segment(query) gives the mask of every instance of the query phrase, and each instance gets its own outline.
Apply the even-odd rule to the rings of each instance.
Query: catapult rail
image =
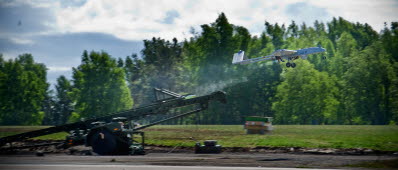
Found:
[[[61,132],[68,132],[72,130],[79,129],[83,130],[90,128],[90,123],[98,121],[110,121],[114,117],[125,117],[132,120],[141,118],[145,116],[150,115],[162,114],[167,112],[171,109],[176,108],[187,106],[195,104],[199,104],[201,108],[206,108],[210,100],[217,100],[223,103],[226,103],[226,96],[224,92],[218,91],[211,94],[189,99],[179,98],[161,101],[148,105],[119,112],[108,114],[104,116],[93,118],[83,121],[52,127],[23,133],[6,137],[0,138],[0,147],[8,143],[25,140],[25,139]],[[193,112],[197,112],[204,109],[200,109]],[[143,129],[142,127],[138,129]],[[182,116],[176,115],[180,117]]]

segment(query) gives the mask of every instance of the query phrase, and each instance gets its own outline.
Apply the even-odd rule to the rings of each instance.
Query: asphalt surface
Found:
[[[97,170],[106,169],[142,169],[146,170],[157,169],[219,169],[256,169],[264,167],[285,169],[288,168],[302,168],[341,169],[349,169],[350,165],[374,161],[398,159],[396,155],[326,155],[304,154],[280,153],[233,153],[211,154],[175,153],[150,153],[146,155],[138,156],[94,156],[70,155],[58,153],[54,154],[49,153],[39,157],[33,153],[27,154],[0,155],[0,169],[89,169],[93,169]]]
[[[165,170],[221,170],[272,170],[294,170],[298,169],[303,170],[313,170],[315,169],[301,168],[279,168],[271,167],[273,168],[257,167],[258,168],[252,167],[215,167],[199,166],[201,167],[195,166],[164,166],[142,165],[65,165],[59,164],[61,165],[38,164],[26,164],[22,165],[1,165],[0,168],[2,169],[23,170],[27,169],[32,170],[67,170],[71,169],[76,170],[101,170],[105,169],[120,170],[160,170],[158,169]]]

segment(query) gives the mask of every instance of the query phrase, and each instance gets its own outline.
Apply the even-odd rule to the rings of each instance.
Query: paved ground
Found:
[[[261,167],[300,168],[328,168],[332,169],[336,168],[349,169],[348,165],[359,164],[359,163],[384,160],[398,160],[398,156],[390,155],[379,156],[375,155],[363,155],[359,156],[347,155],[325,155],[303,154],[281,153],[233,153],[211,154],[174,153],[151,153],[141,156],[87,156],[59,154],[46,154],[42,157],[35,156],[33,152],[32,154],[4,155],[0,155],[0,169],[95,169],[97,170],[113,168],[118,169],[142,169],[146,170],[157,169],[161,166],[165,169],[205,169],[233,169],[230,167],[235,167],[235,169],[247,169],[241,167],[252,167],[248,169],[257,169],[255,168]]]
[[[158,169],[165,170],[221,170],[298,170],[296,169],[303,170],[313,170],[315,169],[297,168],[266,168],[244,167],[213,167],[199,166],[201,167],[195,166],[164,166],[142,165],[63,165],[35,164],[26,164],[22,165],[4,165],[0,166],[1,169],[5,169],[22,170],[26,169],[33,170],[67,170],[71,169],[76,170],[103,170],[107,169],[118,170],[160,170]]]

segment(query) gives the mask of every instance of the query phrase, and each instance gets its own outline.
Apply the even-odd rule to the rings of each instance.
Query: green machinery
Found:
[[[269,133],[273,130],[272,123],[272,117],[265,117],[253,116],[249,116],[245,118],[245,123],[244,127],[246,130],[247,134],[264,134]]]
[[[215,140],[207,140],[203,142],[205,144],[201,145],[200,142],[196,142],[195,147],[195,153],[221,153],[222,151],[222,146],[217,144],[217,141]]]
[[[157,100],[153,103],[148,105],[110,114],[95,118],[88,119],[84,121],[77,122],[43,129],[0,138],[0,146],[13,142],[26,140],[26,139],[50,134],[60,132],[67,132],[71,133],[67,137],[63,147],[68,147],[78,145],[83,145],[90,146],[95,153],[102,155],[142,154],[144,154],[145,139],[144,134],[141,130],[166,121],[190,115],[201,111],[207,109],[208,105],[211,100],[215,100],[226,104],[226,96],[224,92],[218,91],[208,95],[195,97],[182,95],[163,89],[159,89],[155,88],[155,96]],[[157,121],[147,125],[137,126],[131,122],[134,120],[138,120],[150,115],[164,114],[175,108],[182,108],[183,106],[185,112],[162,120]],[[136,140],[137,137],[141,139]]]

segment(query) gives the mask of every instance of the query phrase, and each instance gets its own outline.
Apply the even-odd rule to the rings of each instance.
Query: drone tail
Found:
[[[242,62],[244,58],[244,51],[239,51],[239,52],[234,54],[233,57],[232,64],[238,64]]]

